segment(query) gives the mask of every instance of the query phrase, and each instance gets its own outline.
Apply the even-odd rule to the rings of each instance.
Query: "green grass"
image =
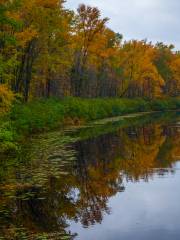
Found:
[[[14,105],[11,111],[7,117],[0,118],[0,152],[17,149],[17,142],[24,137],[31,134],[58,128],[62,126],[79,122],[86,122],[100,119],[134,113],[152,111],[163,111],[180,109],[180,98],[161,99],[150,101],[142,99],[120,99],[116,98],[98,99],[85,99],[75,98],[70,97],[62,100],[56,99],[43,99],[25,104],[18,104]]]
[[[17,147],[15,133],[15,128],[14,130],[13,125],[9,118],[9,116],[5,116],[7,117],[0,117],[0,153],[12,150],[17,150]]]

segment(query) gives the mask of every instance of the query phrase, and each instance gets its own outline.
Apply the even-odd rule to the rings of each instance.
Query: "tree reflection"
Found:
[[[36,150],[31,146],[27,153],[29,160],[24,154],[25,161],[16,162],[7,166],[7,162],[1,162],[3,172],[0,173],[0,226],[1,224],[0,234],[6,239],[16,233],[18,229],[24,230],[26,235],[33,237],[27,239],[37,239],[33,236],[46,233],[48,239],[61,239],[63,235],[69,236],[69,239],[73,238],[72,234],[68,232],[68,221],[79,221],[85,227],[102,222],[104,214],[110,214],[111,211],[108,205],[108,199],[120,192],[125,191],[125,181],[138,181],[142,179],[148,181],[153,178],[154,174],[163,175],[175,171],[173,167],[180,155],[180,135],[179,126],[172,124],[149,123],[136,126],[132,126],[123,128],[118,128],[115,132],[111,132],[83,140],[79,140],[67,145],[66,142],[49,141],[45,143],[35,141]]]

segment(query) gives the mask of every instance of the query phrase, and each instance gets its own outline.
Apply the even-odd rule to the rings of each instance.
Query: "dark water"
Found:
[[[102,121],[85,128],[67,130],[63,132],[54,132],[37,136],[27,140],[20,153],[15,156],[0,156],[0,239],[29,239],[42,240],[46,239],[113,240],[151,240],[180,240],[180,113],[166,113],[140,116],[112,121]]]

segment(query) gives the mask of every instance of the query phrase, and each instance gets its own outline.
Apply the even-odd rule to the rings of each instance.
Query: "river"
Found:
[[[133,116],[128,118],[116,118],[96,122],[80,128],[74,127],[33,136],[25,142],[18,154],[9,156],[0,156],[0,239],[16,239],[43,240],[47,239],[108,240],[180,240],[180,234],[180,138],[180,113],[171,112],[167,113],[158,113]]]

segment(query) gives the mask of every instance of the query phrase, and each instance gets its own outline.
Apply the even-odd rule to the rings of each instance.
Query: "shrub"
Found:
[[[159,111],[174,110],[180,108],[180,98],[158,99],[150,101],[142,99],[125,99],[115,98],[93,99],[85,99],[69,97],[62,100],[51,98],[53,99],[42,99],[37,101],[33,101],[27,104],[17,103],[13,106],[9,115],[4,119],[0,118],[0,146],[1,150],[16,149],[16,142],[23,137],[31,133],[35,133],[60,127],[66,124],[78,124],[89,121],[111,117],[123,115],[133,113],[149,111]]]
[[[9,90],[7,86],[4,84],[0,84],[0,115],[1,115],[9,111],[11,107],[12,103],[14,99],[14,95],[11,90]]]
[[[3,119],[3,122],[1,118],[0,127],[0,153],[12,150],[17,150],[17,146],[15,142],[15,137],[13,129],[11,124],[8,119]]]

